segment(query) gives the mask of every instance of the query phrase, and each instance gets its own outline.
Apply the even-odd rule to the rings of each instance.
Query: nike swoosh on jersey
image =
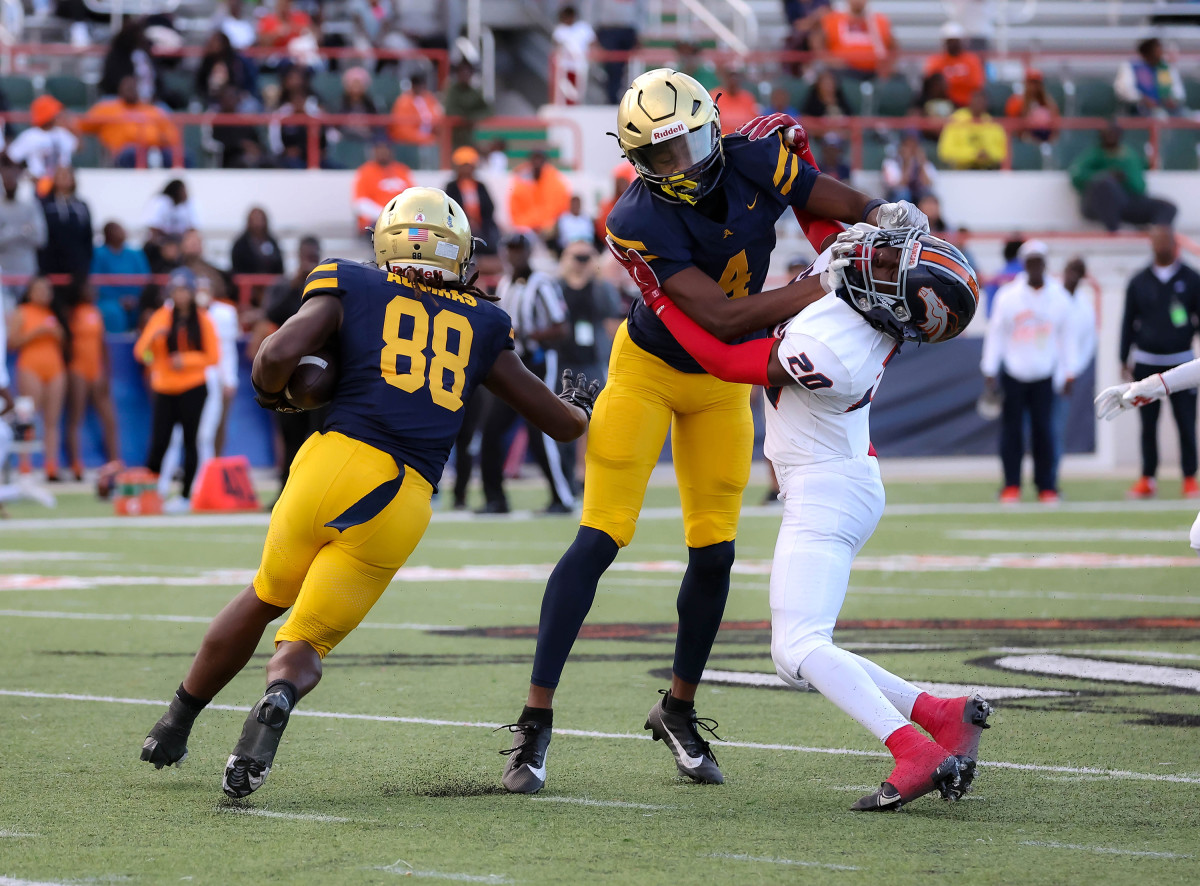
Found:
[[[754,209],[755,205],[756,205],[759,194],[758,195],[757,191],[754,200],[749,204],[747,204],[747,208],[750,210]]]

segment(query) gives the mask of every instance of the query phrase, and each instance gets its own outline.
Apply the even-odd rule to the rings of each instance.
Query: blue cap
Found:
[[[168,291],[180,287],[186,288],[194,292],[197,287],[197,280],[195,274],[189,269],[185,267],[181,267],[173,270],[168,277],[167,286]]]

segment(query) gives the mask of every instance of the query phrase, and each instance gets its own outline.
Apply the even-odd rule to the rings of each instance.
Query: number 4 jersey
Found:
[[[308,277],[303,296],[332,295],[342,299],[343,319],[338,335],[340,376],[324,431],[336,431],[388,453],[420,473],[435,489],[462,421],[464,403],[486,378],[501,351],[513,348],[512,322],[498,306],[456,289],[411,282],[372,265],[329,259],[318,265]]]
[[[867,455],[870,449],[869,408],[887,365],[900,346],[894,339],[876,330],[841,298],[831,292],[776,329],[774,337],[779,338],[778,359],[798,384],[767,389],[765,454],[775,465],[802,465]],[[800,278],[822,272],[831,254],[826,250]]]

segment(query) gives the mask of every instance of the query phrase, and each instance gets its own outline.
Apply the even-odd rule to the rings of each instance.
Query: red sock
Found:
[[[931,744],[929,739],[924,736],[913,726],[907,725],[896,730],[883,741],[885,745],[897,761],[912,756]]]
[[[923,728],[932,733],[937,728],[941,726],[947,717],[954,717],[954,712],[950,710],[956,700],[952,699],[944,699],[922,692],[915,701],[912,712],[912,720]]]

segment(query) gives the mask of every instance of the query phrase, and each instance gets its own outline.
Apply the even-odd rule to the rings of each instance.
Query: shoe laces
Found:
[[[715,740],[726,741],[714,731],[720,726],[716,719],[699,717],[693,707],[687,718],[688,733],[702,754],[709,756],[716,765],[717,759],[710,743],[701,736],[698,730],[703,729],[709,733]],[[664,696],[664,712],[671,713],[665,709],[665,699],[669,694],[669,690],[659,690],[659,694]]]
[[[525,740],[519,745],[498,752],[502,755],[507,756],[517,754],[513,763],[514,767],[534,762],[533,758],[536,745],[532,740],[545,727],[541,724],[529,722],[521,722],[498,727],[492,731],[508,730],[513,733],[521,733]]]

